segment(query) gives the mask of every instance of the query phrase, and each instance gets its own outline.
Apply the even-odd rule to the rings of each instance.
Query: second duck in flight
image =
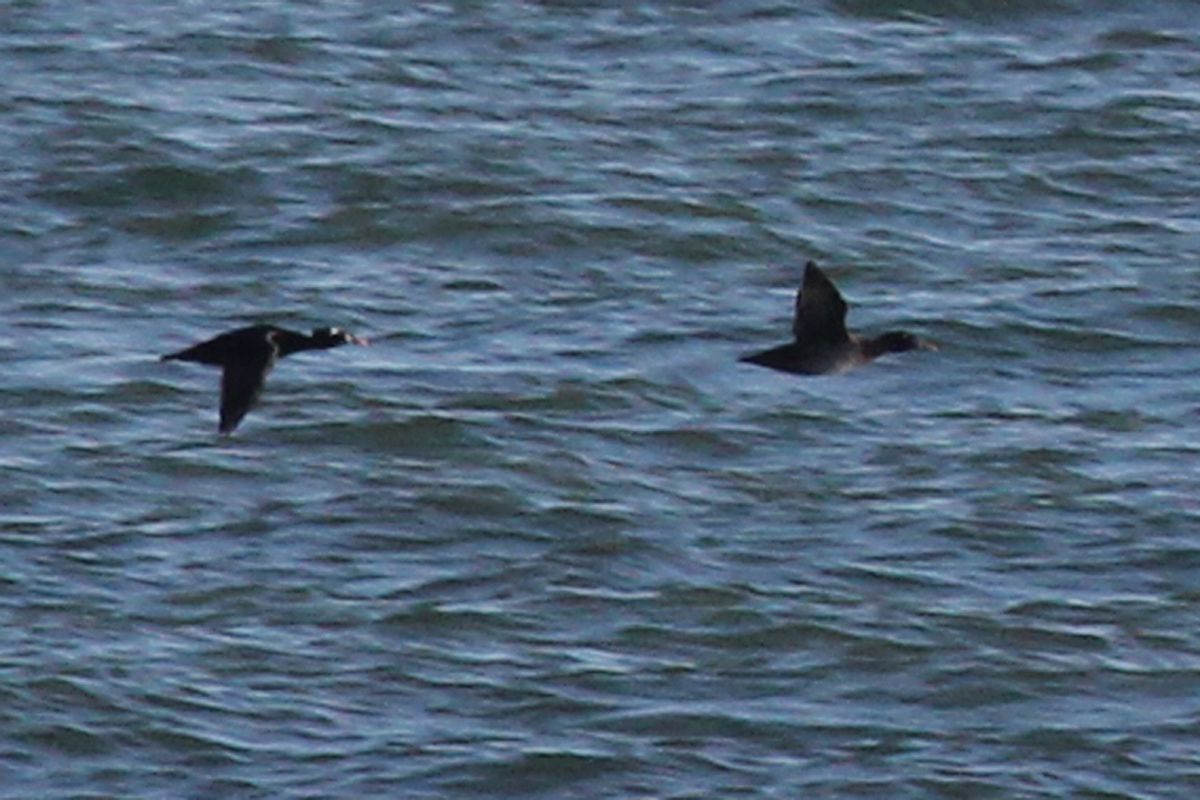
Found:
[[[248,412],[257,404],[263,390],[266,377],[280,358],[305,350],[328,349],[351,343],[365,346],[368,341],[337,328],[318,328],[308,335],[269,325],[256,325],[230,331],[181,351],[163,356],[162,360],[175,360],[197,362],[222,368],[219,433],[231,433]]]
[[[795,341],[744,357],[738,360],[790,373],[810,375],[840,373],[869,362],[886,353],[923,349],[936,350],[935,346],[905,331],[891,331],[872,338],[848,333],[845,326],[847,306],[836,287],[816,264],[810,260],[806,266],[802,287],[796,299],[793,327]]]

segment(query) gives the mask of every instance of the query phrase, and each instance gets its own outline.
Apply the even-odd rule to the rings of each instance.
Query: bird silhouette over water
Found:
[[[793,327],[794,341],[744,357],[738,360],[790,373],[810,375],[840,373],[869,362],[886,353],[923,349],[936,350],[935,346],[905,331],[890,331],[875,337],[866,337],[846,332],[845,321],[848,307],[835,286],[816,264],[811,261],[806,264],[803,284],[796,299]]]
[[[248,412],[257,405],[262,393],[266,377],[278,359],[306,350],[328,349],[347,344],[367,345],[367,340],[337,328],[315,328],[310,336],[271,325],[255,325],[227,332],[178,352],[162,356],[163,361],[176,360],[202,363],[222,368],[219,433],[226,434],[232,432]]]

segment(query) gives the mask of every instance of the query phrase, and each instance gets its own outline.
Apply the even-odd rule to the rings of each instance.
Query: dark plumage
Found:
[[[178,352],[162,356],[162,360],[176,360],[202,363],[222,368],[220,416],[219,431],[224,434],[233,431],[244,417],[259,401],[266,378],[278,359],[300,351],[333,348],[349,343],[365,345],[368,341],[337,328],[318,328],[308,335],[269,325],[256,325],[230,331]]]
[[[812,375],[842,372],[866,363],[886,353],[922,349],[937,349],[932,345],[905,331],[892,331],[872,338],[848,333],[845,326],[847,306],[837,289],[820,268],[810,260],[806,266],[803,285],[797,296],[793,326],[794,342],[743,357],[739,360],[791,373]]]

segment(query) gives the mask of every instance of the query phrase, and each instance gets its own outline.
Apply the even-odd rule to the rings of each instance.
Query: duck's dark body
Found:
[[[181,351],[163,356],[162,360],[177,360],[201,363],[222,368],[221,397],[219,431],[224,434],[233,431],[248,412],[257,405],[262,393],[266,378],[278,359],[303,350],[328,349],[349,343],[366,344],[366,340],[336,328],[318,328],[308,335],[269,325],[256,325],[230,331]]]
[[[742,357],[741,361],[795,374],[816,375],[843,372],[866,363],[886,353],[919,349],[934,349],[932,345],[907,332],[893,331],[871,338],[848,333],[845,326],[847,305],[834,285],[815,263],[810,261],[806,266],[803,285],[797,296],[793,326],[794,341],[765,351]]]

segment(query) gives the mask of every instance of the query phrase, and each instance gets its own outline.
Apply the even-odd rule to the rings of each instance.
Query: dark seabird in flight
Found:
[[[219,433],[231,433],[244,417],[258,402],[263,390],[266,377],[278,359],[306,350],[328,349],[347,344],[366,345],[368,341],[337,328],[318,328],[308,335],[269,325],[256,325],[230,331],[178,352],[162,356],[162,361],[175,360],[197,362],[222,368]]]
[[[919,349],[937,349],[933,345],[906,331],[890,331],[875,337],[868,337],[848,333],[845,326],[847,306],[836,287],[816,264],[810,261],[806,266],[803,284],[796,299],[793,327],[794,341],[744,357],[738,360],[796,374],[813,375],[839,373],[867,363],[884,354]]]

